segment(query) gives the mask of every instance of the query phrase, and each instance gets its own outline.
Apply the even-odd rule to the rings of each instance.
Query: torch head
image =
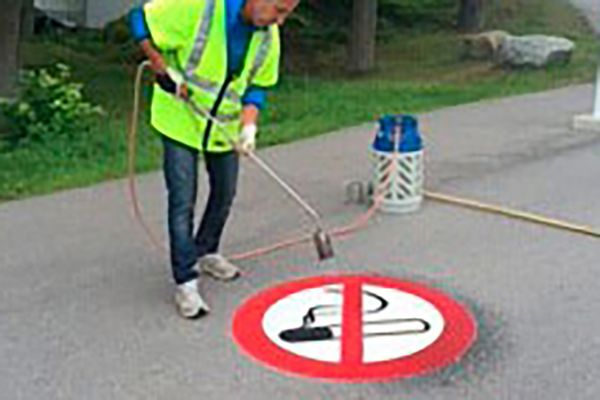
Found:
[[[320,229],[315,232],[313,237],[314,243],[317,250],[318,256],[320,261],[324,261],[335,257],[330,236],[325,232]]]

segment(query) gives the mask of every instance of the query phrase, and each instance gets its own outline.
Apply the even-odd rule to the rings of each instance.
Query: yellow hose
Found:
[[[423,194],[426,199],[512,218],[522,220],[593,237],[600,238],[600,233],[591,227],[579,225],[530,213],[468,199],[427,191]],[[128,184],[131,203],[135,217],[142,227],[150,240],[161,252],[167,253],[167,249],[158,237],[146,222],[143,215],[137,194],[135,175],[136,135],[137,137],[142,80],[144,70],[151,64],[146,60],[138,67],[135,80],[134,93],[134,101],[128,137]],[[386,180],[375,192],[372,204],[368,211],[346,226],[333,229],[331,233],[333,237],[343,237],[353,233],[365,227],[374,214],[379,208],[383,199],[381,189],[389,183],[390,172]],[[231,260],[239,260],[253,258],[311,241],[312,235],[306,235],[280,241],[268,246],[243,253],[236,254],[231,256]]]
[[[564,230],[597,238],[600,238],[600,232],[596,231],[592,228],[587,226],[579,225],[551,218],[546,217],[536,214],[512,209],[500,206],[488,204],[473,200],[432,192],[425,192],[425,198],[430,200],[490,213],[501,215],[507,217],[526,221],[550,227]]]

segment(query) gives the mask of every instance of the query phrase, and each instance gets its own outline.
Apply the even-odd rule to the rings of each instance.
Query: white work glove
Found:
[[[243,126],[241,130],[240,135],[239,141],[237,145],[238,150],[241,154],[246,155],[251,152],[255,150],[256,146],[256,137],[258,128],[256,124],[249,124]]]

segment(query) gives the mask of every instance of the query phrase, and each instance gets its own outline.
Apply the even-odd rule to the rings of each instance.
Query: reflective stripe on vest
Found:
[[[263,40],[258,51],[257,55],[254,60],[254,62],[250,71],[248,79],[248,86],[252,82],[259,70],[261,69],[265,62],[269,53],[272,42],[272,27],[269,27],[269,31],[265,32]]]
[[[223,124],[232,122],[239,121],[240,116],[236,113],[237,114],[219,114],[217,118],[214,119],[216,120]]]
[[[265,62],[269,53],[272,42],[272,36],[269,34],[265,34],[265,37],[262,42],[248,77],[248,86],[250,86],[252,81]],[[198,88],[216,96],[219,92],[221,85],[216,82],[200,78],[195,73],[187,76],[186,78],[187,82]],[[232,102],[241,102],[242,96],[233,89],[228,88],[223,97]]]
[[[218,95],[221,86],[219,83],[200,78],[195,72],[202,59],[208,38],[217,0],[207,0],[205,11],[196,36],[192,53],[188,60],[185,73],[186,80],[193,85],[214,95]],[[268,56],[272,42],[272,26],[269,30],[263,33],[263,40],[254,61],[247,80],[249,86],[257,74],[264,64]],[[241,102],[242,94],[238,93],[232,89],[227,89],[223,97],[232,102]]]
[[[207,0],[203,17],[196,36],[193,49],[187,63],[185,72],[188,77],[193,75],[203,56],[211,26],[216,4],[216,0]]]

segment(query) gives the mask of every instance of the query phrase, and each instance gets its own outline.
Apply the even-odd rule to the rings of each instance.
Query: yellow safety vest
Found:
[[[277,83],[280,57],[280,39],[278,25],[273,25],[253,33],[241,73],[230,80],[227,76],[227,40],[225,0],[153,0],[144,6],[145,18],[154,43],[164,55],[169,66],[182,72],[193,93],[192,100],[197,106],[207,111],[224,123],[224,132],[213,127],[207,119],[197,115],[183,101],[155,86],[151,110],[151,125],[161,133],[192,148],[212,152],[224,152],[233,150],[231,143],[239,139],[241,100],[249,86],[271,87]]]

